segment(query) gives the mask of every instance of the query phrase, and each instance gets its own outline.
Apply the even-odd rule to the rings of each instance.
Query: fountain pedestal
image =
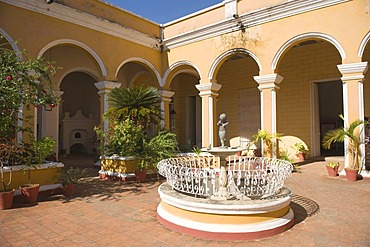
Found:
[[[237,191],[233,191],[233,195],[229,192],[227,188],[229,183],[226,170],[227,162],[226,163],[226,158],[239,152],[245,151],[247,149],[245,148],[240,148],[218,147],[214,147],[212,148],[206,149],[202,149],[202,151],[207,152],[215,156],[221,157],[220,158],[220,164],[219,185],[218,190],[215,194],[211,196],[211,199],[216,200],[226,200],[234,197],[234,196],[238,196],[239,193],[238,193],[236,185],[230,185]]]

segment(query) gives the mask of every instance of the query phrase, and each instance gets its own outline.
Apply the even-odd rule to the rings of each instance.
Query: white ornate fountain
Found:
[[[235,240],[256,239],[275,235],[289,229],[293,224],[294,215],[289,206],[291,198],[291,191],[284,184],[284,180],[291,176],[293,168],[292,164],[286,161],[275,159],[259,157],[233,156],[238,152],[244,150],[224,147],[205,149],[208,154],[196,155],[198,154],[185,155],[160,161],[157,166],[160,174],[167,178],[167,182],[162,184],[158,189],[161,201],[157,208],[158,220],[167,227],[180,232],[198,237],[213,239]],[[225,137],[220,135],[220,139]]]

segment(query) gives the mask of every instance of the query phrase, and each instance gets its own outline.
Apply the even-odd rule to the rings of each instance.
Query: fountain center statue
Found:
[[[221,113],[223,114],[220,114],[219,121],[218,120],[217,124],[219,127],[219,136],[221,144],[221,147],[227,147],[226,131],[226,127],[228,124],[227,118],[225,113]]]

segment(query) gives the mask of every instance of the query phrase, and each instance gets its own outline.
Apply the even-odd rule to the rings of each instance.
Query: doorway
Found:
[[[314,151],[313,156],[344,156],[344,143],[332,143],[331,149],[327,150],[322,147],[322,139],[327,132],[334,129],[338,128],[343,127],[343,122],[339,115],[343,113],[343,86],[342,81],[338,80],[333,80],[331,81],[314,82],[312,91],[314,98],[313,104],[314,108],[313,122],[315,126],[313,128],[316,132],[316,136],[312,140],[316,140],[315,147],[312,151]]]

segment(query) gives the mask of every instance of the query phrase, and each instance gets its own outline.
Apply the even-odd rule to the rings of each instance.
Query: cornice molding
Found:
[[[167,49],[172,49],[181,46],[218,36],[236,31],[242,29],[240,27],[247,28],[263,24],[269,22],[293,16],[299,14],[342,3],[347,2],[352,0],[296,0],[294,1],[288,1],[278,5],[261,9],[247,13],[241,14],[238,19],[231,18],[187,32],[171,37],[164,39],[164,44]]]
[[[0,0],[2,2],[18,7],[55,18],[78,25],[123,39],[148,47],[158,50],[160,50],[160,44],[158,40],[145,34],[140,32],[118,24],[110,22],[106,20],[100,18],[57,3],[55,2],[52,4],[47,4],[43,1],[31,0]]]

